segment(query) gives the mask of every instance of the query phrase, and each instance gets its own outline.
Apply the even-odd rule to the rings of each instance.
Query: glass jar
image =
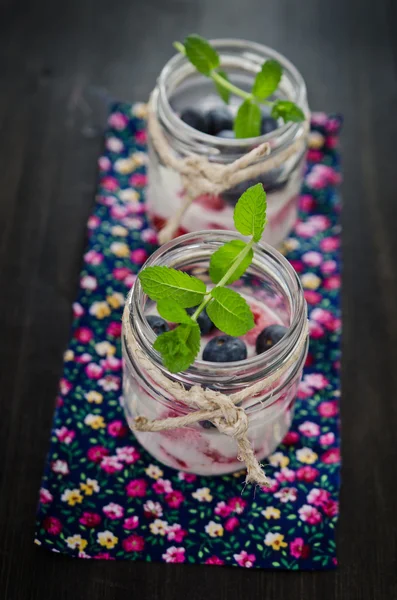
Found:
[[[267,211],[268,221],[263,240],[277,247],[292,229],[297,217],[297,199],[302,184],[309,116],[305,83],[299,72],[286,58],[270,48],[256,43],[240,40],[214,40],[213,44],[220,54],[222,67],[231,82],[246,91],[250,91],[255,77],[266,59],[275,59],[283,66],[283,75],[279,88],[274,96],[294,101],[305,112],[306,122],[281,124],[275,131],[259,137],[243,139],[225,139],[199,132],[182,121],[178,115],[187,107],[207,111],[223,104],[215,90],[213,81],[198,73],[181,53],[173,57],[163,68],[151,98],[151,108],[170,147],[177,157],[182,158],[194,154],[206,157],[211,162],[226,165],[240,158],[262,142],[268,142],[272,153],[259,159],[265,162],[283,154],[291,148],[292,154],[278,166],[264,173],[260,177],[243,182],[217,196],[204,194],[195,199],[182,218],[177,235],[198,230],[233,230],[233,213],[236,202],[246,188],[261,181],[267,194]],[[149,133],[149,152],[147,201],[149,214],[155,229],[161,229],[167,220],[179,210],[186,196],[179,172],[162,163]],[[231,96],[230,109],[235,114],[242,99]]]
[[[196,384],[226,394],[231,394],[272,376],[272,384],[241,404],[248,417],[248,438],[259,461],[271,454],[284,437],[291,424],[298,385],[300,381],[307,351],[307,309],[299,279],[291,266],[283,256],[266,244],[257,244],[254,250],[254,259],[246,274],[231,286],[245,296],[254,314],[255,328],[243,337],[248,349],[247,360],[225,363],[210,362],[199,359],[186,371],[172,375],[162,364],[161,355],[152,348],[156,337],[145,317],[155,312],[155,305],[144,293],[138,279],[128,297],[123,322],[123,400],[126,417],[131,429],[135,417],[142,416],[150,420],[185,415],[193,410],[175,400],[167,389],[153,380],[149,368],[143,368],[131,346],[138,347],[150,364],[157,367],[169,381],[178,382],[187,389]],[[242,464],[237,460],[236,440],[218,431],[210,421],[201,421],[187,427],[157,432],[133,431],[141,445],[159,461],[171,467],[202,475],[220,475],[241,469]],[[230,232],[199,232],[182,236],[162,246],[148,260],[145,266],[167,266],[183,270],[209,283],[208,270],[210,255],[223,244],[237,237]],[[264,353],[256,355],[255,342],[259,333],[270,324],[281,324],[288,328],[283,338]],[[294,354],[294,359],[286,371],[285,365]]]

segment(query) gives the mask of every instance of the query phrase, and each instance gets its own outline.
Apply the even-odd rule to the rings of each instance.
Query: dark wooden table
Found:
[[[397,393],[397,279],[394,261],[397,254],[396,216],[397,126],[397,5],[391,0],[301,0],[95,0],[0,0],[0,332],[1,336],[0,427],[0,600],[116,600],[136,597],[143,599],[263,599],[270,600],[397,599]],[[343,277],[343,480],[338,535],[340,568],[331,573],[287,573],[123,562],[104,564],[94,561],[73,560],[41,551],[32,544],[36,501],[48,440],[55,396],[71,320],[71,305],[76,293],[87,219],[92,208],[106,97],[134,100],[145,100],[161,67],[172,52],[171,43],[193,30],[209,37],[244,37],[273,46],[292,59],[306,77],[312,108],[345,113],[344,152]]]

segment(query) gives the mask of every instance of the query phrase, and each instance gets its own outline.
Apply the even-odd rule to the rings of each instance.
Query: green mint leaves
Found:
[[[232,336],[242,336],[254,327],[253,315],[245,299],[235,290],[224,287],[238,280],[247,271],[253,259],[253,245],[261,239],[266,222],[266,194],[260,183],[247,189],[242,195],[236,205],[234,212],[234,220],[236,228],[241,234],[251,238],[248,242],[238,239],[226,243],[211,255],[209,273],[213,286],[207,288],[204,282],[182,271],[162,266],[145,267],[138,276],[144,292],[153,300],[157,302],[157,312],[166,320],[177,325],[174,329],[158,336],[153,347],[161,354],[164,366],[172,373],[183,371],[193,364],[200,350],[200,330],[196,319],[205,308],[209,317],[220,331]],[[191,317],[185,309],[197,306],[199,306]]]
[[[264,103],[271,107],[271,116],[276,119],[282,119],[285,123],[289,121],[298,122],[305,120],[304,112],[290,100],[278,100],[272,101],[268,98],[277,91],[282,77],[282,66],[274,59],[265,61],[255,78],[251,92],[243,90],[230,82],[225,72],[220,69],[221,61],[218,53],[207,40],[196,34],[188,35],[183,44],[179,42],[174,42],[174,47],[190,61],[197,71],[213,80],[217,91],[223,101],[228,104],[232,93],[242,98],[243,101],[238,110],[234,123],[234,130],[236,138],[249,138],[261,135],[261,124],[262,114],[259,104]]]

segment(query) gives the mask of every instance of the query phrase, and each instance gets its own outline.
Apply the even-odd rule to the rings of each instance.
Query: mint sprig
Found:
[[[289,121],[300,122],[306,119],[303,111],[290,100],[278,100],[272,101],[268,99],[277,90],[282,76],[282,67],[276,60],[271,59],[264,62],[260,72],[256,75],[251,92],[243,90],[229,81],[225,72],[220,69],[221,63],[219,54],[206,39],[196,34],[191,34],[185,38],[184,43],[175,42],[173,46],[191,62],[197,71],[213,80],[217,91],[224,102],[228,104],[230,99],[230,95],[234,94],[242,98],[243,102],[240,106],[234,122],[234,130],[236,138],[247,138],[260,136],[261,118],[260,104],[265,104],[271,107],[271,116],[276,119],[282,119],[285,123]]]
[[[146,267],[137,275],[144,291],[152,300],[157,302],[158,313],[167,321],[178,324],[173,330],[162,334],[157,337],[153,347],[161,354],[164,366],[172,373],[186,370],[194,361],[200,351],[200,330],[196,320],[205,308],[210,318],[218,329],[229,335],[242,336],[254,327],[254,319],[248,303],[238,292],[225,286],[241,278],[253,260],[253,245],[261,239],[266,223],[266,194],[261,184],[256,184],[245,191],[235,206],[234,221],[237,231],[251,238],[246,242],[238,238],[226,243],[210,256],[209,274],[214,286],[207,288],[204,282],[181,271],[163,266]],[[195,312],[190,317],[185,309],[197,305]]]

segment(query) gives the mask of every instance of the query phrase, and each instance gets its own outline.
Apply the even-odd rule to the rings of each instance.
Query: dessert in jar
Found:
[[[256,160],[265,171],[218,193],[202,193],[195,198],[180,220],[174,235],[203,230],[233,230],[233,209],[242,192],[253,184],[261,182],[267,194],[267,211],[268,223],[262,239],[276,248],[290,232],[297,218],[297,199],[302,184],[309,116],[305,83],[297,69],[284,57],[275,51],[260,44],[241,40],[217,40],[211,43],[221,56],[221,66],[231,83],[243,90],[251,90],[256,75],[266,60],[277,60],[283,70],[282,79],[273,99],[289,99],[301,108],[305,116],[304,122],[284,122],[271,117],[265,106],[262,107],[261,136],[252,138],[234,138],[233,121],[242,99],[231,94],[229,105],[224,104],[215,89],[213,81],[198,73],[182,54],[174,56],[163,68],[150,101],[150,111],[167,143],[167,149],[174,157],[182,159],[194,155],[205,158],[213,165],[228,165],[245,156],[256,147],[266,142],[271,152]],[[150,217],[155,228],[159,230],[184,206],[188,192],[180,173],[162,159],[152,134],[149,120],[149,154],[147,204]]]
[[[248,417],[247,437],[259,461],[271,454],[283,438],[291,425],[297,388],[301,378],[308,343],[306,335],[307,317],[306,305],[298,277],[286,259],[268,244],[255,244],[253,261],[243,276],[228,287],[239,292],[247,301],[253,314],[255,327],[238,339],[218,332],[204,311],[198,321],[201,332],[200,352],[193,365],[183,372],[171,373],[162,364],[161,356],[152,348],[156,337],[171,326],[156,313],[156,306],[143,291],[141,282],[137,279],[127,301],[123,319],[123,357],[124,361],[123,395],[126,418],[141,445],[159,461],[173,468],[203,475],[220,475],[235,471],[243,467],[237,456],[236,441],[218,430],[209,419],[180,428],[161,431],[137,431],[133,422],[137,416],[152,420],[187,415],[192,410],[173,396],[170,385],[160,385],[153,373],[154,369],[161,370],[165,382],[182,384],[186,390],[198,385],[208,389],[230,395],[258,382],[263,382],[261,391],[243,401],[242,405]],[[184,271],[209,283],[208,269],[210,258],[221,245],[236,238],[236,233],[217,231],[194,233],[180,237],[164,245],[151,256],[145,266],[165,266]]]

